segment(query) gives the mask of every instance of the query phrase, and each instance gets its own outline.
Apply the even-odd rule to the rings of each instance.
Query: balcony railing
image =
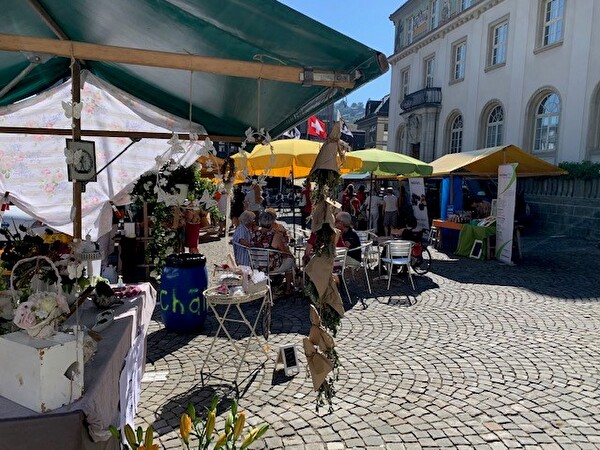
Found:
[[[441,88],[437,87],[428,87],[412,93],[405,96],[400,105],[404,111],[408,111],[425,106],[441,106],[442,97]]]

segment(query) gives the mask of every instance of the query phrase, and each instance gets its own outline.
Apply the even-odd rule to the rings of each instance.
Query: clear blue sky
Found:
[[[403,4],[405,0],[314,0],[278,0],[288,6],[335,30],[389,56],[393,53],[394,26],[388,17]],[[390,92],[391,69],[388,72],[348,95],[347,99],[348,103],[359,102],[365,102],[370,99],[380,99]]]

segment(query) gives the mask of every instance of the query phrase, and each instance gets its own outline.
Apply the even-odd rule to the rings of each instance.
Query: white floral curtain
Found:
[[[72,184],[68,180],[66,161],[64,154],[65,136],[0,134],[0,194],[10,192],[10,200],[26,212],[51,226],[72,235]],[[125,131],[206,133],[203,127],[164,112],[133,97],[98,79],[86,71],[82,71],[82,82],[81,101],[83,105],[81,116],[81,127],[85,130],[110,130]],[[156,165],[155,157],[165,153],[169,146],[166,140],[154,139],[143,139],[130,148],[98,176],[98,181],[87,184],[86,191],[82,196],[82,230],[84,235],[89,232],[94,240],[111,230],[112,214],[109,200],[119,204],[127,204],[129,191],[139,176]],[[61,101],[71,101],[71,85],[70,80],[64,84],[21,102],[0,109],[0,126],[58,128],[71,128],[71,120],[65,116]],[[97,170],[103,167],[132,141],[127,138],[96,138],[85,136],[81,139],[95,141]]]

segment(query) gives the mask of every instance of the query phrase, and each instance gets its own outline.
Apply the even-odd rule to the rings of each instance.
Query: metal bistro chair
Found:
[[[383,253],[386,255],[381,257],[380,272],[381,270],[381,264],[385,264],[388,274],[388,284],[387,289],[389,290],[391,284],[392,272],[394,266],[405,266],[413,289],[416,290],[412,276],[412,271],[410,263],[411,259],[411,254],[413,243],[412,241],[398,240],[388,240],[384,245]]]
[[[363,241],[363,237],[359,233],[359,237],[361,241],[360,249],[361,253],[361,260],[359,265],[348,264],[348,259],[345,261],[347,262],[346,267],[352,269],[353,274],[357,271],[362,270],[364,274],[369,294],[372,293],[368,271],[370,267],[370,263],[369,259],[372,251],[372,246],[373,242],[369,240]],[[377,261],[378,259],[378,253],[377,255]]]
[[[374,268],[378,265],[379,261],[379,256],[380,252],[377,244],[379,237],[374,233],[368,230],[366,231],[355,231],[359,237],[361,245],[362,246],[370,242],[370,246],[363,251],[363,261],[365,261],[368,269]]]
[[[334,259],[333,270],[333,274],[337,275],[340,277],[346,292],[348,298],[351,303],[351,299],[344,275],[345,273],[346,265],[347,249],[343,247],[336,247],[336,253]]]
[[[270,269],[270,259],[269,257],[271,253],[284,253],[277,250],[257,247],[251,247],[247,249],[250,256],[250,267],[253,269],[259,270],[266,273],[268,278],[268,284],[270,293],[272,296],[271,281],[271,275],[284,275],[288,272],[291,272],[293,277],[294,271],[294,267],[288,270]]]

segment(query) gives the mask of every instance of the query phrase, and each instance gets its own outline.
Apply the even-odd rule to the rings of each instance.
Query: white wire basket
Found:
[[[48,291],[37,291],[31,294],[25,302],[21,302],[16,308],[13,322],[30,336],[36,338],[46,338],[56,334],[56,325],[57,320],[60,316],[69,312],[69,307],[65,298],[62,293],[62,287],[61,278],[57,268],[53,262],[48,258],[44,256],[35,256],[35,257],[20,259],[13,267],[10,278],[10,289],[15,297],[17,292],[14,286],[16,269],[20,265],[24,263],[39,260],[48,263],[53,270],[57,278],[57,282],[53,285],[56,289],[56,292]]]

